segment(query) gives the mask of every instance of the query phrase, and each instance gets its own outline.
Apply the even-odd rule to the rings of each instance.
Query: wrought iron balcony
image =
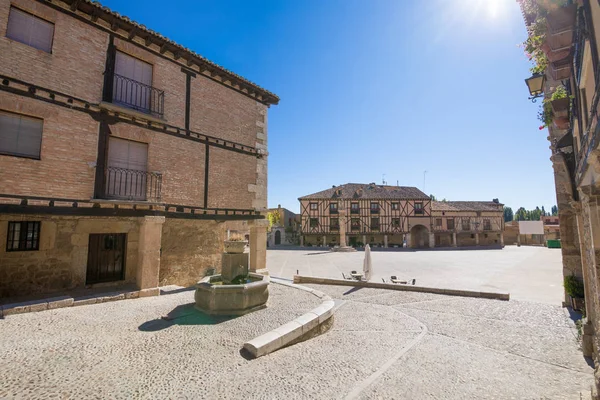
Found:
[[[164,114],[164,91],[155,88],[145,84],[117,74],[113,74],[112,102],[135,110],[162,118]]]
[[[157,172],[150,172],[113,167],[106,167],[104,174],[104,189],[101,197],[108,199],[114,199],[134,201],[141,201],[160,202],[161,198],[162,174]]]

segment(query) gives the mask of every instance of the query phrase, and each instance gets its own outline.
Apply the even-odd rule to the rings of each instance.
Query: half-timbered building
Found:
[[[334,246],[340,243],[339,231],[341,222],[346,224],[347,243],[356,246],[367,244],[383,247],[409,247],[413,248],[480,245],[502,245],[503,207],[497,200],[489,202],[437,202],[415,187],[408,187],[349,183],[299,198],[301,213],[301,244],[311,246]],[[346,210],[340,218],[340,210]]]
[[[153,31],[91,0],[4,0],[0,2],[0,244],[0,297],[23,295],[102,285],[133,285],[147,295],[157,294],[160,284],[192,285],[210,269],[219,269],[224,237],[223,221],[242,220],[250,222],[250,269],[265,269],[266,227],[262,213],[267,208],[267,109],[279,100],[276,95]]]

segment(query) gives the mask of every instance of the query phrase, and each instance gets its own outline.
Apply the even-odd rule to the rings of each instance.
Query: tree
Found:
[[[275,210],[276,211],[268,212],[267,214],[267,218],[269,222],[269,230],[271,229],[273,225],[277,225],[280,222],[281,218],[279,211]]]
[[[431,193],[430,197],[432,201],[437,201],[437,198],[432,194]]]
[[[547,214],[544,208],[544,207],[543,205],[541,209],[542,213],[542,216],[546,216]]]
[[[529,212],[529,220],[532,221],[539,221],[541,216],[541,211],[539,207],[536,207],[536,209]]]
[[[513,220],[514,214],[513,216],[513,211],[511,207],[506,207],[505,205],[504,210],[504,220],[505,222],[509,222]]]
[[[529,216],[527,211],[522,207],[520,207],[514,215],[514,220],[519,221],[523,221],[528,220],[528,218]]]
[[[551,209],[551,215],[554,216],[558,216],[558,209],[556,205],[554,205]]]

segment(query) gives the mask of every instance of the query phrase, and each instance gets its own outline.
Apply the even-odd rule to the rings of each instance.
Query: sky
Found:
[[[280,96],[280,104],[270,107],[268,117],[268,207],[281,206],[297,212],[299,208],[299,197],[349,182],[415,186],[439,199],[458,200],[490,200],[497,198],[515,211],[522,206],[528,209],[544,206],[548,211],[556,202],[547,130],[540,130],[537,115],[539,104],[530,103],[524,79],[530,76],[529,63],[519,45],[527,36],[517,2],[513,0],[274,0],[171,0],[166,8],[163,0],[102,0],[103,4],[185,46]]]

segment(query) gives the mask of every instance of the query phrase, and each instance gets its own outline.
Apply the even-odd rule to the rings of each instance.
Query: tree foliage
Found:
[[[512,208],[510,207],[506,207],[505,205],[504,210],[504,221],[507,222],[508,222],[512,221],[514,217]]]
[[[554,216],[558,216],[558,209],[556,205],[554,205],[551,209],[551,215]]]
[[[268,212],[267,214],[267,218],[269,222],[269,230],[271,229],[273,225],[275,225],[279,224],[281,220],[281,216],[279,212],[280,211],[274,210],[276,211]]]

